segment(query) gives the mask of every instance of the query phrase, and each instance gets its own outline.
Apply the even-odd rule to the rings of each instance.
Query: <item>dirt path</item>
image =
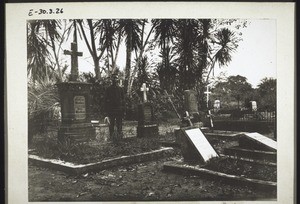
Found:
[[[276,199],[276,192],[266,192],[267,189],[261,189],[245,186],[236,186],[217,181],[208,180],[194,176],[187,176],[168,173],[162,171],[163,162],[170,160],[171,158],[163,160],[128,166],[123,166],[101,171],[97,173],[78,176],[70,176],[58,171],[54,171],[29,165],[29,201],[123,201],[138,201],[147,200],[151,201],[160,200],[213,200],[239,200],[272,199]]]

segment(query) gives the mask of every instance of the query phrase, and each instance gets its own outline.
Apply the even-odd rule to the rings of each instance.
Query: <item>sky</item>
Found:
[[[269,77],[276,78],[276,20],[252,20],[250,24],[243,32],[243,41],[239,45],[238,49],[232,56],[232,60],[230,64],[226,67],[218,68],[215,69],[215,76],[219,76],[220,72],[225,72],[227,76],[236,75],[240,75],[246,77],[253,88],[257,88],[256,87],[264,77]]]
[[[215,77],[222,75],[224,76],[239,75],[246,77],[248,81],[252,86],[253,88],[257,88],[257,86],[263,78],[268,77],[276,78],[276,20],[260,19],[258,20],[249,20],[250,24],[245,28],[243,30],[243,41],[239,42],[239,46],[234,54],[232,54],[232,60],[227,66],[220,68],[216,65],[214,72]],[[85,43],[83,41],[78,43],[78,50],[83,52],[83,57],[79,57],[79,72],[90,72],[94,73],[93,67],[93,63]],[[121,69],[125,67],[126,54],[125,45],[120,48],[117,64]],[[68,42],[63,49],[70,49],[70,45]],[[66,63],[69,64],[71,59],[66,58]]]

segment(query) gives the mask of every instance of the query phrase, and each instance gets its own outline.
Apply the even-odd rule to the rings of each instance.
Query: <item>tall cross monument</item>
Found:
[[[67,50],[64,50],[64,54],[67,55],[71,55],[71,72],[70,81],[77,81],[79,73],[78,68],[78,56],[82,56],[83,54],[82,52],[78,52],[77,39],[77,37],[76,24],[74,20],[74,29],[73,42],[71,44],[71,51]]]
[[[82,56],[82,52],[78,52],[77,43],[76,22],[74,19],[74,30],[73,41],[71,44],[71,50],[64,50],[64,55],[71,55],[71,74],[69,82],[61,82],[57,84],[60,100],[62,119],[58,132],[58,141],[64,142],[69,140],[73,140],[79,142],[83,142],[91,140],[89,139],[94,139],[96,135],[95,130],[91,122],[92,105],[91,100],[91,83],[79,82],[78,79],[78,56]]]

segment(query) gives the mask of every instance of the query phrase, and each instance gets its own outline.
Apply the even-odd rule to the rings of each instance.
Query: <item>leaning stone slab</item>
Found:
[[[211,159],[219,156],[215,149],[214,149],[208,141],[205,136],[200,129],[201,128],[181,128],[180,131],[181,129],[179,136],[179,142],[181,146],[182,155],[183,155],[185,161],[196,161],[200,162],[205,163]]]
[[[252,133],[243,133],[241,137],[239,139],[239,146],[245,148],[254,148],[262,150],[277,151],[277,143],[276,141],[269,138],[256,132]]]
[[[75,164],[70,162],[66,162],[59,160],[42,158],[38,156],[34,155],[29,155],[29,161],[36,165],[61,171],[65,172],[69,174],[80,174],[90,172],[94,172],[117,166],[132,164],[136,163],[140,163],[157,159],[167,156],[174,152],[173,148],[167,147],[169,148],[163,148],[161,149],[134,155],[124,156],[105,160],[98,162],[87,164]]]
[[[184,173],[197,175],[201,175],[205,176],[205,178],[209,177],[215,179],[225,179],[229,181],[234,181],[235,185],[237,182],[251,184],[249,185],[262,186],[272,188],[276,188],[277,186],[277,182],[267,181],[255,179],[252,179],[234,175],[227,174],[220,172],[214,171],[199,167],[200,166],[192,166],[192,165],[173,163],[172,162],[164,164],[163,169],[166,171],[168,171],[176,173]]]

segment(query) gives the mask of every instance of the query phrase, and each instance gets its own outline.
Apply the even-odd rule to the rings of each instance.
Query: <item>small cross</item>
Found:
[[[149,91],[149,88],[146,87],[146,83],[143,83],[143,84],[140,90],[143,92],[143,101],[144,103],[147,102],[147,91]]]
[[[191,118],[192,118],[189,114],[187,110],[186,112],[186,116],[184,117],[183,118],[184,121],[187,121],[189,126],[193,126],[192,121],[191,123]]]
[[[207,84],[207,91],[203,92],[206,94],[207,98],[207,108],[208,106],[209,98],[209,94],[211,94],[211,92],[209,90],[209,86]]]

